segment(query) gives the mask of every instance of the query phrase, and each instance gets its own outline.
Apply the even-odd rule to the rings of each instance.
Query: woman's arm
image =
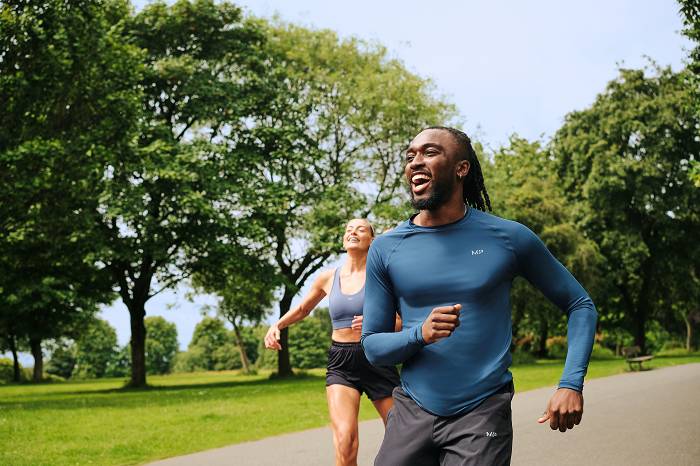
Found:
[[[267,333],[264,338],[265,347],[269,349],[281,350],[282,348],[279,342],[281,330],[307,317],[310,313],[326,295],[325,286],[329,278],[332,274],[334,270],[326,270],[319,275],[312,285],[310,292],[305,296],[299,305],[287,313],[276,323],[271,325]]]

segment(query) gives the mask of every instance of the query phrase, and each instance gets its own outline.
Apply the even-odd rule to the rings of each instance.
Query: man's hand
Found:
[[[280,350],[282,349],[280,342],[279,344],[280,334],[280,330],[276,325],[272,325],[267,332],[264,338],[264,342],[267,349]]]
[[[351,323],[351,328],[354,330],[358,331],[362,330],[362,325],[363,317],[362,315],[356,316],[353,316],[353,319]]]
[[[537,420],[541,424],[549,420],[551,429],[555,430],[559,429],[560,432],[564,432],[568,429],[573,429],[574,425],[578,425],[581,421],[583,412],[583,397],[580,392],[566,388],[559,388],[548,402],[547,408],[542,417]]]
[[[460,324],[459,319],[459,313],[461,308],[461,304],[454,304],[456,305],[439,307],[433,309],[422,325],[422,335],[423,339],[426,344],[431,344],[442,339],[450,336]]]

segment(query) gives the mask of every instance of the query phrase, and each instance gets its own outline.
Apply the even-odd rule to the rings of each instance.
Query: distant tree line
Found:
[[[205,0],[151,3],[137,14],[127,0],[8,2],[0,3],[0,276],[0,349],[13,355],[5,370],[20,380],[19,351],[29,351],[34,359],[32,379],[39,382],[46,372],[85,378],[128,374],[130,386],[144,386],[147,375],[177,370],[253,369],[275,365],[279,375],[290,375],[293,367],[321,366],[328,328],[321,315],[283,332],[280,355],[261,351],[258,332],[275,305],[282,316],[309,278],[339,252],[342,223],[353,217],[370,217],[381,231],[411,214],[402,187],[402,148],[420,128],[437,123],[454,124],[458,116],[454,105],[435,97],[432,83],[410,72],[381,46],[356,39],[340,39],[335,33],[244,16],[236,5]],[[675,345],[689,351],[698,347],[700,237],[700,183],[699,8],[696,1],[679,1],[687,37],[695,42],[681,71],[651,65],[642,70],[622,69],[588,108],[570,113],[550,141],[529,141],[514,135],[506,146],[489,153],[478,147],[495,213],[530,226],[589,290],[600,311],[599,344],[602,352],[634,343],[651,352]],[[526,283],[516,282],[512,293],[514,349],[521,357],[558,355],[566,319]],[[186,352],[178,354],[174,326],[145,314],[150,298],[183,282],[219,297],[216,317],[204,318]],[[99,308],[119,297],[129,311],[131,336],[128,346],[118,349],[113,330],[95,317]]]

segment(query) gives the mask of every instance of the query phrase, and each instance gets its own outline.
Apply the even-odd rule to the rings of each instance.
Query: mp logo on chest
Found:
[[[474,256],[475,255],[482,255],[486,253],[486,251],[482,249],[477,249],[475,250],[471,250],[471,254]]]

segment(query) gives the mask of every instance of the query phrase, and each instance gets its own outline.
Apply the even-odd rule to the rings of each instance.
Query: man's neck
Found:
[[[466,214],[467,208],[462,199],[459,200],[446,203],[434,210],[421,210],[417,216],[413,219],[413,223],[419,226],[432,227],[449,224],[458,221]]]

